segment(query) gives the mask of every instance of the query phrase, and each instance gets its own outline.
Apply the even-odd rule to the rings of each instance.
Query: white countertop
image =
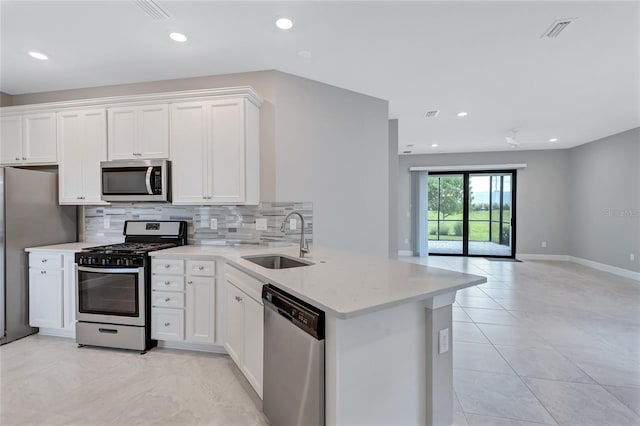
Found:
[[[74,243],[69,243],[53,245],[34,247],[25,248],[25,251],[29,252],[33,252],[54,251],[65,253],[73,253],[78,252],[86,248],[102,245],[98,243],[76,242],[72,242]]]
[[[166,258],[179,258],[189,256],[198,256],[222,258],[262,281],[271,283],[278,287],[339,318],[347,318],[405,303],[428,299],[435,296],[486,282],[484,277],[383,258],[367,256],[356,253],[325,248],[313,247],[312,252],[304,259],[315,263],[310,266],[276,270],[264,268],[242,258],[242,256],[261,254],[283,254],[298,257],[298,246],[272,248],[257,246],[246,247],[204,246],[183,246],[154,252],[150,255]]]

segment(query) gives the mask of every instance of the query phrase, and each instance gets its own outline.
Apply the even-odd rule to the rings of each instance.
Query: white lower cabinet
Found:
[[[216,269],[214,260],[190,260],[153,258],[152,265],[152,338],[157,340],[176,341],[191,343],[215,344],[215,295],[216,291],[215,274]]]
[[[260,299],[256,297],[262,287],[262,283],[231,266],[227,266],[229,271],[226,275],[226,325],[225,348],[259,396],[262,398],[263,368],[263,338],[264,334],[263,323],[264,308]]]
[[[75,295],[76,279],[74,257],[74,253],[48,252],[30,252],[29,257],[29,324],[33,327],[41,327],[40,334],[57,335],[71,337],[75,337]]]

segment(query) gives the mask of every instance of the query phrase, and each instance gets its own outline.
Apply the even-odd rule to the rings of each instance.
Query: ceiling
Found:
[[[368,1],[279,2],[155,1],[170,15],[170,19],[152,19],[133,1],[0,1],[0,91],[16,94],[271,69],[284,71],[390,101],[390,118],[399,118],[399,152],[423,153],[497,151],[512,149],[505,139],[515,127],[516,150],[571,147],[640,126],[640,3],[636,1],[577,2],[469,1]],[[577,17],[557,38],[540,38],[555,20]],[[295,26],[286,32],[276,28],[273,21],[282,16],[291,17]],[[174,30],[188,35],[187,43],[175,43],[167,35]],[[26,55],[33,50],[48,54],[49,61],[39,61]],[[436,119],[423,117],[428,110],[441,110]],[[469,113],[466,117],[456,117],[461,110]]]

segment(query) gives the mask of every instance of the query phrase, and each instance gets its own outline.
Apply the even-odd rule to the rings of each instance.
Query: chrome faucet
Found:
[[[299,257],[303,259],[305,254],[310,252],[307,242],[304,237],[304,230],[305,222],[303,217],[300,213],[296,211],[291,211],[285,218],[281,226],[281,232],[285,232],[285,227],[288,220],[292,215],[298,215],[301,220],[301,229],[300,244],[300,248]]]

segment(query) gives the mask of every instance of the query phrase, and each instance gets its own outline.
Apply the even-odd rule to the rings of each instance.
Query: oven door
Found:
[[[97,268],[82,266],[77,266],[77,321],[130,325],[145,326],[145,277],[144,268]]]

